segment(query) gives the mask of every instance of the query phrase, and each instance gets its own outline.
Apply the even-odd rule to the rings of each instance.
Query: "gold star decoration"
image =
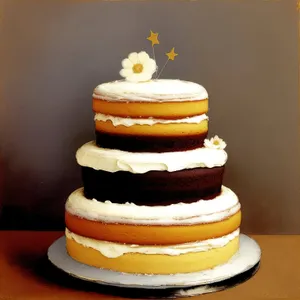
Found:
[[[158,33],[151,32],[153,31],[151,29],[150,31],[150,35],[151,36],[147,37],[147,41],[148,40],[152,42],[152,47],[157,44],[159,44],[158,35]]]
[[[300,13],[300,1],[298,0],[297,3],[297,11],[299,11]]]
[[[175,53],[174,47],[173,47],[170,52],[166,53],[167,56],[169,60],[173,60],[174,62],[175,57],[179,54]]]

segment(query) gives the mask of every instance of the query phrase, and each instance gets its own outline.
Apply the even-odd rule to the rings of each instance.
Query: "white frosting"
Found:
[[[170,102],[171,101],[184,101],[203,100],[208,98],[208,94],[205,88],[197,83],[186,81],[170,79],[160,79],[142,82],[135,83],[122,80],[100,84],[94,89],[93,98],[97,98],[109,101],[133,101],[140,102],[138,101],[148,102],[153,101],[157,102],[164,101]]]
[[[76,234],[70,231],[66,228],[65,234],[67,238],[74,240],[85,247],[88,247],[96,250],[106,257],[110,258],[114,258],[119,257],[127,253],[155,254],[168,255],[173,256],[177,256],[182,254],[198,252],[208,251],[212,249],[219,248],[223,247],[239,235],[239,229],[227,235],[217,238],[210,239],[197,242],[187,243],[174,245],[162,246],[146,246],[123,244],[97,240],[89,238],[84,237]]]
[[[181,203],[164,206],[139,206],[132,203],[120,204],[109,201],[101,202],[94,199],[91,200],[84,197],[83,188],[78,189],[70,195],[66,203],[66,210],[71,214],[86,219],[94,221],[100,221],[108,223],[134,224],[167,225],[185,225],[204,223],[210,223],[220,221],[229,217],[239,211],[241,206],[235,193],[228,188],[223,186],[221,194],[213,199],[209,200],[201,200],[191,203]]]
[[[136,153],[112,149],[103,148],[96,146],[95,142],[91,141],[79,148],[76,154],[76,158],[79,165],[92,168],[96,170],[101,170],[110,172],[125,171],[133,173],[145,173],[152,170],[161,171],[167,171],[172,172],[185,169],[191,169],[201,167],[206,167],[210,168],[222,166],[227,162],[227,154],[224,150],[204,148],[198,148],[193,150],[173,152],[151,153],[146,152],[140,153]]]
[[[207,120],[208,119],[207,115],[204,114],[192,117],[187,118],[170,120],[166,119],[162,119],[148,118],[144,119],[132,118],[125,118],[108,115],[103,114],[99,113],[96,113],[94,119],[94,120],[106,122],[107,121],[111,121],[114,126],[117,126],[122,125],[128,127],[135,125],[150,125],[150,126],[158,123],[161,124],[187,123],[190,124],[198,124],[202,122],[203,120]]]

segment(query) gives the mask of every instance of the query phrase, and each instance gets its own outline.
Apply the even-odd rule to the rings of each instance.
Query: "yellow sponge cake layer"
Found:
[[[131,244],[154,245],[160,245],[177,244],[198,241],[223,236],[239,228],[241,221],[241,211],[238,212],[226,219],[218,222],[210,223],[187,225],[170,225],[166,226],[160,225],[147,225],[108,223],[88,220],[71,214],[66,211],[65,218],[66,226],[73,232],[79,235],[99,240]]]
[[[127,135],[150,136],[176,136],[197,135],[206,134],[208,130],[208,121],[206,120],[201,121],[199,124],[179,123],[160,124],[158,123],[151,125],[153,126],[145,125],[141,125],[123,126],[125,125],[114,126],[111,121],[100,121],[96,120],[95,123],[96,131],[120,135]]]
[[[189,117],[204,114],[208,112],[208,99],[196,101],[168,102],[131,102],[124,100],[123,102],[119,101],[108,101],[100,99],[93,98],[93,108],[94,112],[99,113],[116,116],[122,117],[145,118],[151,117],[155,118],[168,119],[176,119]]]
[[[216,266],[227,262],[237,251],[239,247],[239,242],[238,231],[221,238],[215,239],[193,244],[184,244],[173,246],[159,247],[151,246],[147,247],[135,245],[114,244],[90,239],[73,234],[67,230],[66,235],[67,237],[66,242],[67,250],[70,256],[81,263],[99,268],[103,268],[120,272],[150,274],[170,274],[195,272],[210,269]]]

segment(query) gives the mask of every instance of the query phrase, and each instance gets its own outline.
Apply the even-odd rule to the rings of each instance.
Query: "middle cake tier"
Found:
[[[225,151],[220,149],[201,148],[185,151],[158,153],[137,153],[111,149],[100,148],[92,141],[82,146],[77,152],[76,156],[78,164],[82,167],[82,175],[85,197],[101,201],[110,200],[115,203],[124,203],[128,202],[138,204],[149,205],[165,205],[183,202],[187,203],[196,201],[200,198],[206,200],[213,198],[220,194],[223,178],[224,169],[227,159],[227,155]]]

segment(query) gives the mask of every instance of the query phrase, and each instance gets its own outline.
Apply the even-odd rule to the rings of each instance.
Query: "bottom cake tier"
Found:
[[[98,240],[81,236],[66,229],[66,245],[69,255],[78,262],[99,268],[103,268],[119,272],[149,274],[170,274],[195,272],[209,269],[225,263],[236,253],[239,247],[239,228],[231,233],[221,237],[196,242],[164,246],[148,246],[140,245],[122,244]]]
[[[192,203],[180,203],[163,206],[145,206],[132,203],[119,204],[108,201],[101,202],[94,199],[87,199],[82,188],[76,190],[69,197],[66,203],[65,221],[66,225],[66,245],[69,255],[75,260],[87,265],[127,273],[156,274],[168,274],[196,272],[213,268],[227,262],[237,251],[239,247],[239,229],[241,221],[241,206],[235,193],[222,185],[221,193],[213,199],[207,200],[200,199]]]

